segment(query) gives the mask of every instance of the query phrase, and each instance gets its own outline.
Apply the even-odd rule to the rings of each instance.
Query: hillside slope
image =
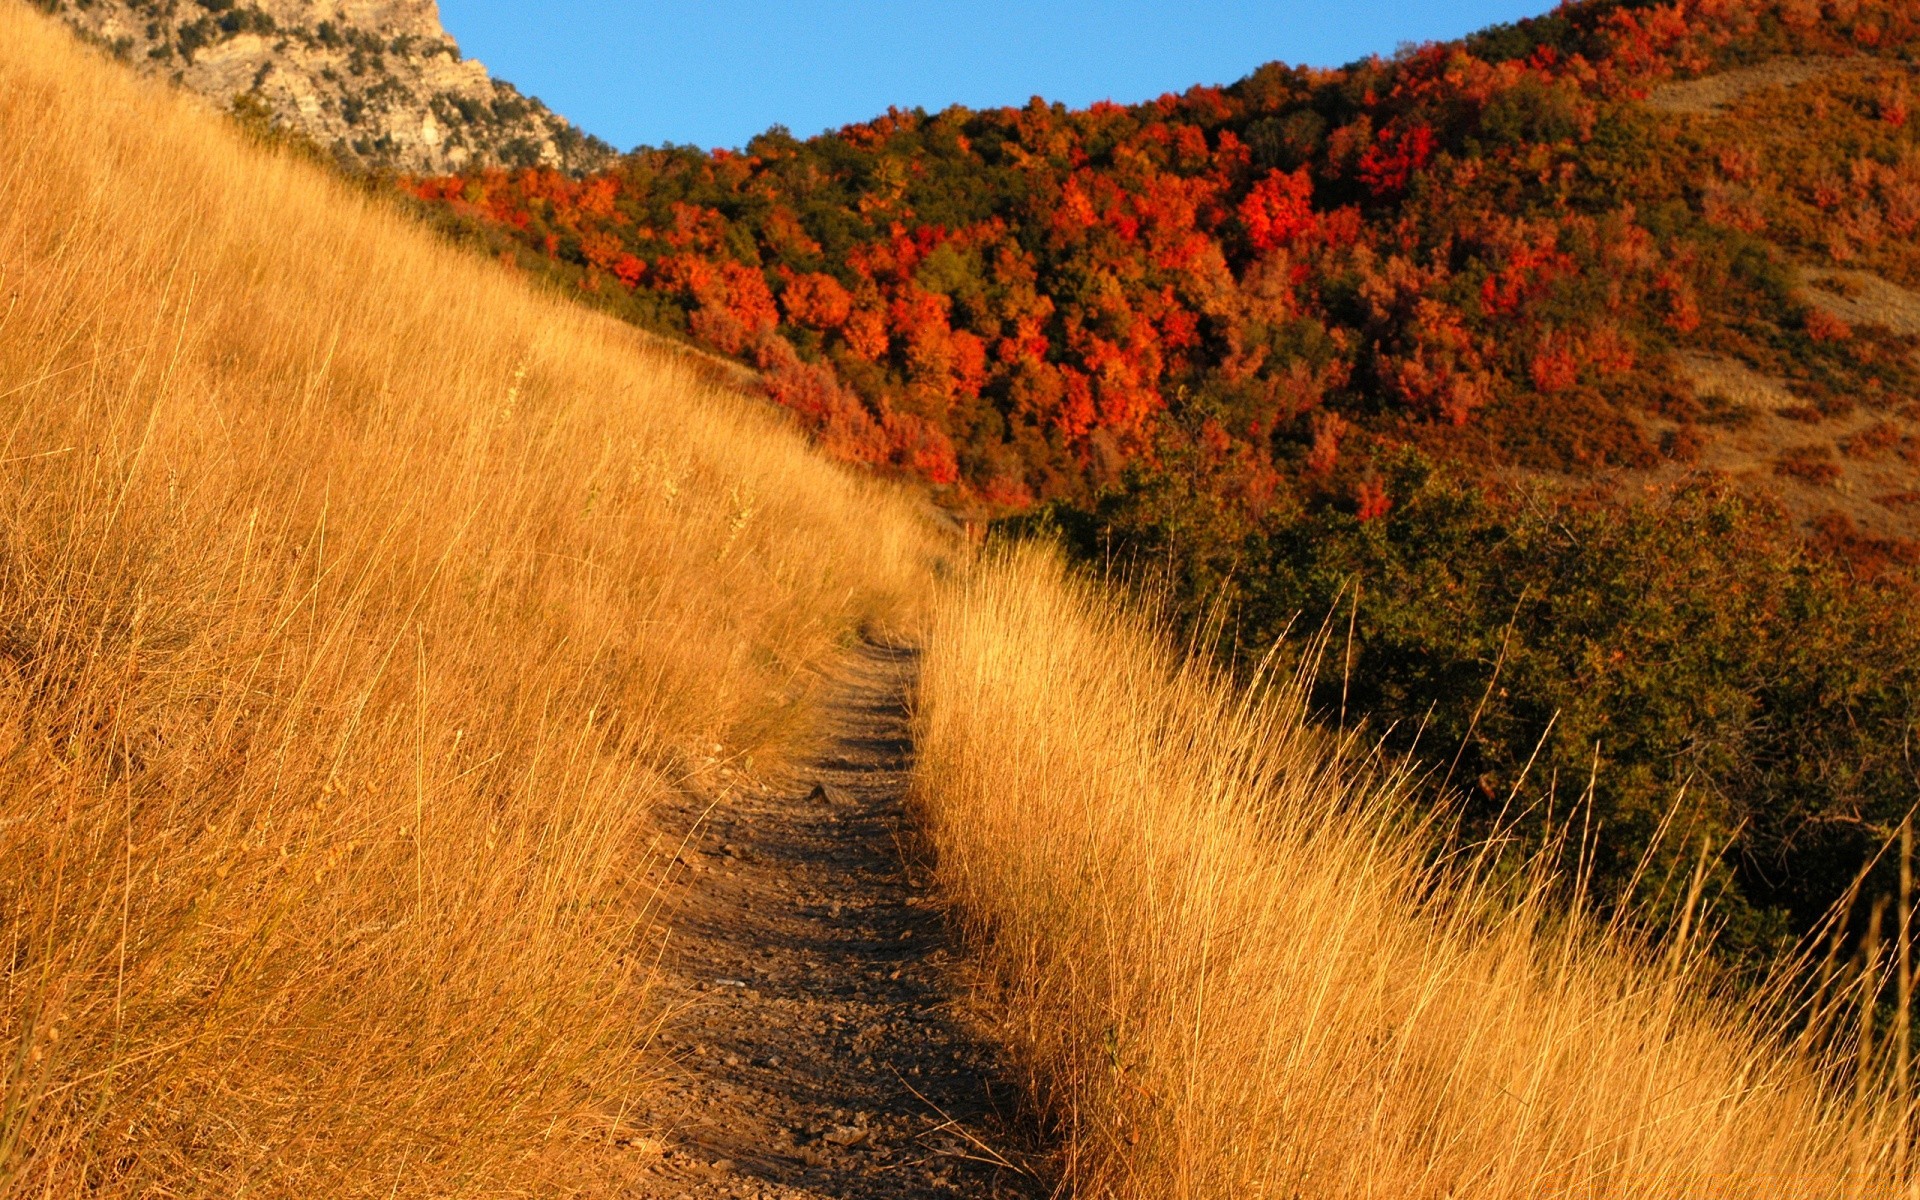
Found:
[[[1408,442],[1491,475],[1517,470],[1662,478],[1701,465],[1785,495],[1803,519],[1838,512],[1876,536],[1920,533],[1919,361],[1920,124],[1910,120],[1920,28],[1910,3],[1876,0],[1822,6],[1793,0],[1580,1],[1542,18],[1332,71],[1268,64],[1228,87],[1203,86],[1141,104],[897,112],[803,141],[775,129],[738,152],[642,149],[588,180],[530,171],[419,179],[411,189],[529,267],[558,275],[627,317],[756,363],[769,389],[844,456],[915,472],[950,489],[950,502],[1004,512],[1053,498],[1084,504],[1136,473],[1188,476],[1223,503],[1256,511],[1301,500],[1380,510],[1379,454]]]
[[[645,1080],[637,1057],[660,1013],[645,984],[659,941],[650,919],[653,802],[718,761],[778,760],[806,729],[817,668],[864,622],[901,612],[922,589],[929,544],[908,502],[819,458],[776,412],[702,384],[621,324],[536,294],[498,268],[449,251],[400,215],[304,161],[267,154],[189,97],[135,77],[17,0],[0,1],[0,1169],[0,1195],[399,1196],[565,1194]]]
[[[937,606],[918,694],[916,788],[948,889],[989,972],[982,990],[1063,1142],[1061,1157],[1073,1194],[1131,1200],[1348,1200],[1782,1200],[1893,1200],[1916,1186],[1908,1019],[1873,1007],[1879,988],[1909,978],[1907,958],[1877,939],[1857,963],[1828,959],[1816,989],[1739,991],[1700,960],[1704,865],[1664,881],[1682,911],[1657,940],[1587,908],[1593,814],[1562,800],[1559,839],[1510,870],[1499,862],[1503,841],[1461,846],[1421,798],[1401,759],[1380,755],[1369,731],[1305,723],[1302,692],[1284,677],[1241,691],[1092,585],[1029,548],[986,560]],[[1907,930],[1911,908],[1894,911],[1884,928]],[[1515,787],[1516,812],[1540,791]]]

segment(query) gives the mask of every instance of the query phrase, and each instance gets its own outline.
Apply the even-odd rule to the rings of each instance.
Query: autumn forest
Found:
[[[1672,5],[1588,4],[1473,38],[1331,72],[1268,65],[1231,87],[1198,87],[1142,105],[898,113],[801,142],[776,128],[737,152],[642,148],[607,173],[576,179],[541,170],[407,181],[414,194],[511,236],[515,261],[556,271],[638,321],[756,366],[768,391],[846,459],[910,471],[991,512],[1098,493],[1133,468],[1192,460],[1217,494],[1258,509],[1284,494],[1345,497],[1362,510],[1382,507],[1372,463],[1379,446],[1409,441],[1508,465],[1570,470],[1688,460],[1702,438],[1674,353],[1692,348],[1727,352],[1784,374],[1823,411],[1915,391],[1906,343],[1880,329],[1853,330],[1797,298],[1788,253],[1877,268],[1894,282],[1920,283],[1920,169],[1908,120],[1908,50],[1920,26],[1904,4],[1864,2],[1835,22],[1813,5],[1727,2]],[[1684,121],[1644,102],[1664,81],[1780,54],[1850,56],[1849,67],[1773,101],[1762,135],[1805,128],[1798,110],[1814,106],[1834,136],[1787,148],[1791,162],[1714,123]]]

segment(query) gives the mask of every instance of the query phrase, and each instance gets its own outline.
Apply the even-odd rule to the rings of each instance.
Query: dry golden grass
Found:
[[[1304,726],[1297,691],[1283,685],[1239,696],[1032,549],[985,563],[934,616],[919,689],[917,793],[948,886],[988,959],[998,1011],[1035,1089],[1060,1126],[1075,1194],[1136,1198],[1441,1198],[1633,1197],[1711,1200],[1904,1196],[1890,1087],[1841,1088],[1811,1050],[1773,1034],[1766,1008],[1732,1001],[1689,953],[1655,954],[1550,902],[1543,870],[1496,885],[1468,854],[1436,855],[1437,832],[1407,819],[1408,782],[1353,743]]]
[[[13,0],[0,0],[0,1195],[548,1195],[581,1137],[607,1132],[633,1091],[647,1029],[646,817],[650,800],[710,755],[776,754],[803,722],[810,674],[861,621],[884,618],[918,590],[928,545],[907,502],[824,463],[767,411],[707,388],[621,327],[534,293],[502,271],[448,251],[379,204],[301,163],[267,155],[190,101],[136,82]]]
[[[905,500],[826,465],[766,411],[711,389],[625,331],[446,250],[364,195],[245,143],[191,102],[134,83],[17,3],[0,0],[0,1195],[548,1195],[592,1186],[592,1150],[646,1084],[649,801],[716,756],[779,755],[804,729],[811,673],[861,621],[910,618],[932,546]],[[1769,1009],[1730,1002],[1696,964],[1556,913],[1543,874],[1496,884],[1407,816],[1407,782],[1349,742],[1309,730],[1287,687],[1238,696],[1036,551],[989,561],[954,588],[930,622],[919,702],[918,795],[947,880],[993,970],[1010,1040],[1063,1132],[1068,1178],[1087,1197],[1872,1197],[1906,1195],[1897,1106],[1879,1079],[1834,1091],[1835,1069],[1771,1030]]]

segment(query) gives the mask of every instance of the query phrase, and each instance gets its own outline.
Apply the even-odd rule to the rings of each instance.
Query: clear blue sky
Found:
[[[970,0],[773,2],[769,0],[521,0],[441,0],[443,22],[465,52],[581,126],[624,150],[645,142],[737,147],[775,123],[804,136],[877,115],[891,105],[937,110],[958,102],[974,109],[1021,103],[1036,94],[1078,107],[1099,99],[1135,102],[1200,83],[1227,84],[1271,60],[1331,67],[1418,41],[1444,39],[1551,8],[1551,0],[1227,0],[1154,3],[1143,0],[1061,0],[1024,4]]]

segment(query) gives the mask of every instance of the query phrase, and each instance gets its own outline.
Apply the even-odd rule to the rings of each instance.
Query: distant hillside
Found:
[[[440,172],[489,166],[540,167],[571,173],[597,168],[612,160],[611,148],[583,134],[538,101],[491,77],[480,62],[464,58],[441,26],[435,0],[39,0],[40,5],[137,67],[311,139],[352,167]]]
[[[1691,0],[1666,6],[1595,0],[1468,38],[1329,71],[1268,65],[1229,87],[1198,87],[1140,105],[898,112],[803,141],[773,129],[737,153],[644,148],[587,180],[539,170],[421,178],[410,187],[536,269],[555,273],[633,319],[758,365],[770,391],[846,457],[916,472],[990,512],[1095,496],[1132,472],[1176,469],[1228,503],[1258,509],[1290,496],[1378,508],[1377,453],[1402,442],[1488,468],[1658,476],[1718,467],[1782,494],[1806,520],[1836,510],[1868,534],[1907,537],[1920,530],[1920,369],[1912,358],[1920,323],[1920,128],[1910,121],[1918,30],[1912,4],[1865,0],[1828,15],[1798,0]]]

